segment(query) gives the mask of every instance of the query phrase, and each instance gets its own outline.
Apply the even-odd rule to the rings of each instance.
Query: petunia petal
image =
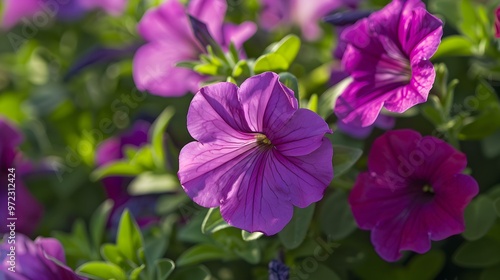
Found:
[[[230,139],[231,142],[225,142],[221,141],[202,144],[198,142],[192,142],[186,145],[181,151],[179,157],[179,169],[178,176],[182,186],[190,198],[198,204],[205,207],[218,207],[226,198],[229,192],[238,188],[237,180],[247,172],[256,156],[256,143],[252,135],[248,140],[242,140]]]
[[[225,48],[228,48],[231,42],[235,45],[238,50],[244,45],[242,44],[254,35],[257,29],[256,25],[252,22],[244,22],[239,25],[229,24],[231,23],[224,24],[222,31],[223,35],[223,41],[221,41],[221,45]]]
[[[322,144],[325,133],[332,133],[327,124],[318,114],[306,109],[299,109],[291,118],[287,124],[280,130],[267,135],[272,143],[281,154],[285,156],[301,156],[309,154],[319,148]]]
[[[190,69],[184,68],[176,67],[176,63],[186,60],[191,60],[197,57],[195,51],[191,46],[187,46],[177,43],[165,41],[159,42],[151,42],[139,48],[134,57],[133,66],[133,76],[138,89],[147,91],[162,96],[180,96],[188,92],[196,92],[199,88],[199,84],[203,79],[203,77]]]
[[[370,230],[376,227],[378,223],[388,219],[393,220],[409,206],[413,198],[414,193],[404,188],[398,188],[392,189],[387,186],[384,181],[366,172],[359,175],[353,188],[349,196],[349,203],[356,222],[361,229]]]
[[[184,6],[177,0],[167,0],[156,8],[148,10],[138,24],[138,31],[141,36],[148,41],[157,41],[164,40],[191,47],[196,46],[194,37],[192,32],[186,15]]]
[[[397,188],[407,186],[410,179],[416,177],[416,168],[422,165],[420,154],[424,155],[429,153],[426,146],[418,146],[421,136],[418,132],[406,129],[403,130],[389,131],[375,140],[372,146],[374,148],[370,151],[370,155],[368,161],[369,170],[377,174],[381,179],[385,181],[385,185],[392,188]],[[417,167],[416,161],[420,161]]]
[[[289,120],[298,108],[298,102],[294,95],[293,91],[289,89],[280,83],[278,74],[270,72],[266,72],[250,78],[243,82],[238,93],[247,122],[251,130],[255,132],[268,132],[277,131],[283,127]]]
[[[293,207],[291,203],[283,198],[281,194],[275,190],[273,178],[266,176],[266,171],[269,170],[269,164],[273,161],[271,153],[267,152],[255,154],[252,161],[247,166],[247,170],[241,173],[235,182],[235,187],[230,190],[227,195],[227,199],[223,200],[220,208],[222,217],[231,225],[252,232],[262,232],[268,235],[272,235],[278,232],[290,221],[293,214]]]
[[[34,243],[40,247],[46,254],[56,259],[62,263],[66,263],[64,249],[61,244],[57,239],[51,238],[47,238],[37,237]]]
[[[222,32],[222,28],[227,8],[226,1],[222,0],[192,0],[189,4],[187,10],[188,13],[196,18],[206,24],[211,34],[217,42],[221,42],[224,40]]]
[[[452,235],[462,233],[465,228],[463,213],[465,208],[475,195],[477,195],[479,190],[477,182],[470,176],[461,174],[457,174],[448,180],[433,186],[435,192],[432,204],[422,210],[420,214],[421,219],[425,221],[429,230],[430,239],[435,241],[442,240]]]
[[[249,128],[246,122],[244,114],[238,99],[238,87],[232,83],[216,83],[202,88],[194,97],[189,108],[187,120],[187,126],[189,132],[193,138],[203,143],[209,142],[217,140],[229,141],[233,138],[240,139],[249,139],[248,133],[252,132]]]
[[[294,205],[302,208],[306,207],[312,203],[320,200],[323,196],[325,190],[333,178],[333,170],[332,165],[333,149],[329,140],[325,136],[321,142],[321,146],[309,154],[301,156],[285,156],[279,152],[273,149],[273,158],[269,161],[264,175],[272,183],[272,187],[276,193],[283,194],[283,198],[291,201]]]

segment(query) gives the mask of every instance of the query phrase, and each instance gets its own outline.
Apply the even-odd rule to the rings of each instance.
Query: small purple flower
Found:
[[[260,18],[260,22],[264,29],[270,30],[280,26],[288,26],[294,24],[298,25],[301,29],[302,35],[305,39],[310,41],[318,39],[321,34],[321,29],[318,25],[318,22],[329,13],[343,6],[355,7],[360,0],[317,0],[313,1],[307,0],[261,0],[262,4],[262,12]]]
[[[390,116],[380,114],[376,120],[373,124],[366,127],[360,127],[347,124],[339,120],[337,123],[338,129],[342,132],[354,138],[360,139],[364,139],[368,137],[372,132],[375,127],[377,127],[384,130],[388,130],[393,128],[395,124],[395,118]]]
[[[494,19],[495,25],[495,36],[496,38],[500,38],[500,6],[496,8],[495,13],[495,21]]]
[[[269,273],[269,280],[288,280],[289,278],[290,272],[290,268],[281,261],[279,260],[274,259],[270,262],[269,263],[268,267]]]
[[[66,264],[64,249],[58,240],[53,238],[48,238],[38,237],[34,242],[24,235],[19,233],[15,236],[15,244],[10,242],[14,239],[9,239],[10,235],[5,235],[0,248],[2,259],[0,270],[0,279],[15,280],[31,279],[44,280],[82,280],[86,279],[75,274]],[[9,254],[15,254],[15,259],[11,263],[11,257]],[[14,251],[10,250],[14,247]],[[11,267],[14,263],[14,268]]]
[[[423,3],[419,0],[394,0],[384,8],[359,21],[352,26],[343,31],[342,38],[348,44],[342,59],[343,66],[354,80],[336,101],[335,113],[343,122],[358,126],[368,126],[375,121],[383,106],[390,111],[400,113],[419,103],[425,102],[434,81],[435,73],[433,66],[429,59],[436,51],[442,35],[442,23],[439,19],[427,12]]]
[[[465,155],[442,140],[429,136],[422,137],[419,133],[411,130],[394,130],[386,133],[375,140],[368,158],[368,171],[359,175],[349,197],[349,201],[355,219],[360,229],[371,230],[371,239],[376,251],[386,261],[397,261],[401,256],[401,251],[408,250],[424,253],[431,249],[430,240],[437,241],[464,231],[464,208],[478,192],[478,184],[471,176],[462,174],[467,164]]]
[[[139,34],[148,42],[136,52],[133,63],[133,74],[135,83],[140,90],[146,90],[153,94],[164,96],[180,96],[190,92],[198,91],[200,82],[207,79],[193,70],[176,66],[180,61],[198,60],[200,54],[205,53],[204,46],[200,45],[195,38],[188,19],[188,14],[205,23],[212,37],[226,50],[232,41],[237,48],[241,48],[244,42],[256,32],[256,26],[250,22],[245,22],[239,25],[224,24],[224,19],[227,7],[226,0],[196,0],[190,1],[187,9],[177,0],[168,0],[159,6],[146,12],[138,26]]]
[[[110,227],[118,226],[119,221],[121,214],[125,208],[129,208],[131,212],[136,218],[139,226],[144,227],[159,219],[154,213],[155,207],[156,199],[150,195],[132,196],[127,192],[127,185],[131,182],[131,178],[121,177],[107,177],[102,180],[108,198],[112,199],[114,203],[113,209],[110,215]],[[101,166],[124,158],[124,151],[126,147],[138,148],[148,143],[148,132],[151,125],[148,121],[138,120],[134,124],[130,130],[119,136],[110,138],[102,142],[98,148],[96,154],[97,165]]]
[[[43,215],[43,209],[39,202],[35,199],[24,185],[21,175],[21,165],[18,169],[19,158],[21,155],[18,151],[18,147],[22,141],[22,135],[13,125],[0,117],[0,178],[4,187],[0,189],[0,219],[7,222],[7,217],[17,217],[15,230],[21,233],[30,234],[35,230]],[[8,210],[8,197],[15,196],[15,205],[20,205],[23,207],[16,207],[15,215],[11,216]],[[7,233],[11,231],[6,222],[0,229],[0,233]],[[15,167],[14,177],[8,170]],[[12,182],[8,182],[8,178],[13,178]],[[13,184],[9,187],[6,182]]]
[[[333,150],[329,141],[324,135],[332,132],[324,120],[313,112],[306,109],[300,109],[292,91],[279,82],[279,77],[276,73],[267,72],[247,79],[239,88],[231,83],[220,83],[204,87],[195,95],[188,110],[187,123],[188,130],[193,138],[197,140],[188,144],[181,150],[179,158],[180,166],[178,174],[182,186],[192,200],[203,207],[219,207],[223,218],[231,225],[252,232],[258,231],[270,235],[277,234],[290,220],[293,213],[293,206],[304,208],[322,198],[325,189],[333,178],[332,159]]]
[[[95,9],[101,9],[111,15],[116,16],[121,15],[125,7],[127,0],[55,0],[51,1],[43,0],[5,0],[2,23],[1,24],[2,28],[8,30],[24,19],[32,25],[33,17],[35,17],[39,14],[45,18],[52,18],[56,17],[65,20],[72,20],[80,17],[87,11]]]

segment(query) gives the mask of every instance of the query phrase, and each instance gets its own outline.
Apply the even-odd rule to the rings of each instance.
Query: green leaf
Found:
[[[348,85],[352,82],[352,78],[348,77],[335,85],[331,87],[322,94],[319,98],[318,114],[325,119],[333,113],[333,109],[335,105],[337,99],[344,91]]]
[[[121,217],[118,229],[116,245],[124,256],[138,265],[140,263],[139,259],[138,254],[139,249],[143,248],[143,244],[142,235],[140,231],[138,226],[128,210],[127,208],[123,213]]]
[[[264,235],[263,233],[259,232],[257,232],[251,233],[244,230],[241,231],[242,235],[242,239],[245,241],[252,241],[258,239]]]
[[[205,234],[208,233],[212,234],[213,233],[220,230],[225,228],[230,227],[230,226],[221,216],[219,208],[211,208],[207,213],[203,221],[201,229],[201,232]]]
[[[232,73],[232,77],[238,78],[238,77],[242,76],[247,77],[245,76],[250,76],[250,66],[249,66],[247,61],[245,60],[241,60],[237,62],[233,69]]]
[[[122,266],[123,262],[124,262],[125,258],[122,254],[117,246],[113,244],[103,244],[101,247],[101,254],[104,260],[111,263],[115,264],[119,266]]]
[[[411,280],[429,280],[436,279],[436,277],[442,269],[446,259],[444,253],[437,250],[433,250],[429,252],[422,255],[417,255],[412,258],[411,261],[405,270],[405,275],[404,279]]]
[[[155,265],[156,269],[156,279],[159,280],[166,280],[169,276],[174,270],[175,268],[175,264],[172,260],[168,259],[161,259],[157,261]]]
[[[268,53],[270,54],[265,54],[259,57],[256,61],[254,65],[254,72],[255,74],[259,74],[268,71],[277,72],[281,72],[285,71],[289,68],[289,64],[286,60],[282,55],[273,53]]]
[[[278,235],[285,248],[289,249],[293,249],[298,247],[304,240],[306,236],[311,221],[313,216],[315,207],[315,202],[309,206],[305,208],[294,207],[294,214],[291,220],[285,227]]]
[[[318,95],[316,94],[312,94],[309,100],[307,108],[312,111],[317,113],[318,111]]]
[[[158,214],[163,215],[168,214],[178,209],[188,201],[189,201],[189,197],[183,192],[176,195],[169,194],[161,196],[160,197],[157,202],[156,209],[158,213]]]
[[[343,190],[336,190],[333,194],[326,198],[322,206],[320,214],[321,229],[331,240],[339,240],[345,238],[357,228],[356,222],[355,222],[348,202],[347,195]]]
[[[143,271],[146,266],[143,263],[142,265],[132,270],[132,272],[130,274],[130,280],[138,280],[140,279],[140,275],[142,271]]]
[[[499,274],[500,276],[500,266],[497,266],[483,270],[479,279],[482,280],[498,280]]]
[[[292,74],[288,72],[283,72],[279,74],[280,80],[280,82],[293,91],[296,99],[299,100],[299,87],[297,78]]]
[[[500,217],[500,198],[497,198],[494,203],[495,208],[497,216]]]
[[[121,280],[126,280],[127,278],[125,272],[121,268],[116,265],[111,263],[99,262],[89,262],[84,264],[77,268],[76,273],[86,277],[92,277],[93,279],[106,280],[110,279]]]
[[[145,172],[136,177],[133,181],[129,184],[128,189],[129,194],[134,195],[141,195],[152,194],[176,191],[180,189],[180,184],[177,176],[170,174],[156,174],[152,172]]]
[[[155,167],[155,160],[154,162],[152,147],[149,145],[144,145],[137,150],[133,158],[131,159],[130,160],[130,164],[136,166],[140,167],[144,170],[153,170]]]
[[[153,124],[149,133],[151,141],[153,158],[155,163],[157,167],[160,167],[163,171],[165,168],[165,149],[164,145],[165,135],[165,131],[175,112],[174,108],[170,106],[163,110],[163,111],[158,117]]]
[[[464,125],[459,134],[459,138],[462,140],[479,140],[494,133],[500,126],[500,107],[494,107],[489,110],[485,111],[468,124]]]
[[[218,73],[219,67],[215,65],[211,64],[199,64],[195,66],[194,66],[193,70],[203,75],[216,76]]]
[[[271,50],[270,48],[270,53],[275,53],[280,55],[290,64],[293,62],[297,55],[300,49],[301,42],[298,36],[294,35],[288,35],[278,42],[272,45]]]
[[[197,266],[199,267],[190,268],[186,268],[178,271],[172,275],[172,280],[192,280],[190,279],[197,280],[210,280],[211,276],[210,272],[206,267],[202,266]]]
[[[361,149],[354,148],[345,146],[333,145],[333,163],[334,173],[336,177],[338,177],[343,174],[351,168],[359,159],[362,156],[363,152]]]
[[[316,268],[309,274],[307,279],[320,279],[337,280],[341,280],[340,276],[339,276],[330,268],[320,263],[316,262],[314,263],[317,265],[313,266],[307,267],[310,271],[312,268]],[[301,267],[301,271],[306,271],[306,266],[305,260]],[[294,272],[293,275],[300,275],[304,273]],[[291,279],[294,279],[299,277],[295,277]]]
[[[470,241],[478,240],[487,234],[487,233],[496,221],[495,208],[493,201],[491,198],[485,195],[480,195],[473,200],[467,207],[464,212],[465,226],[465,230],[462,234],[464,238]]]
[[[443,39],[436,52],[432,57],[433,60],[444,56],[471,56],[472,54],[473,45],[471,41],[466,37],[458,35],[451,35],[453,36],[448,36]]]
[[[95,248],[98,249],[102,242],[104,233],[109,216],[114,203],[110,198],[101,204],[96,210],[93,214],[90,220],[90,227],[91,239]]]
[[[228,257],[228,253],[223,249],[217,246],[209,244],[199,244],[192,247],[187,250],[177,259],[176,263],[178,267],[189,265],[197,264],[205,261],[221,259],[225,259]]]
[[[470,242],[466,242],[461,245],[453,255],[453,261],[458,265],[463,267],[472,268],[477,268],[490,267],[500,263],[500,244],[498,241],[489,237],[484,238]]]
[[[116,161],[103,166],[93,171],[90,176],[93,181],[97,181],[110,176],[135,176],[141,173],[144,170],[140,167],[133,165],[126,161]]]

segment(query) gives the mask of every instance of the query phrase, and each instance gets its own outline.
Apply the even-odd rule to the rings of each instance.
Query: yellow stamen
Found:
[[[259,133],[255,135],[256,140],[257,138],[257,143],[261,144],[268,145],[268,146],[272,144],[270,140],[268,139],[266,135]]]

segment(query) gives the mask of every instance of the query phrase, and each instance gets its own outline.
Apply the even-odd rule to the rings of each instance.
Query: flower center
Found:
[[[270,146],[272,145],[271,141],[267,138],[267,136],[261,133],[257,133],[255,136],[256,139],[258,144],[261,146]]]
[[[423,186],[422,191],[427,194],[434,194],[434,190],[431,186],[426,184],[426,185]]]

